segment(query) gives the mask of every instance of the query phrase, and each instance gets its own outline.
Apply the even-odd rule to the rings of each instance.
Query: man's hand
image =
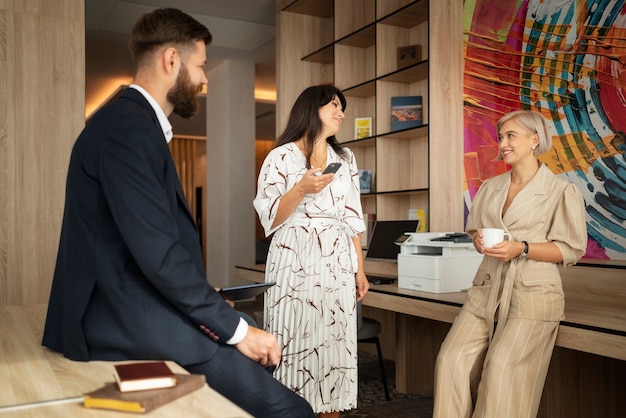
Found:
[[[222,297],[230,306],[234,308],[235,307],[235,303],[232,299],[222,296]],[[221,289],[222,288],[216,287],[214,287],[214,290],[219,293]]]
[[[242,354],[265,367],[277,365],[281,357],[281,352],[279,348],[277,340],[273,335],[262,330],[261,329],[250,326],[246,335],[242,341],[235,345],[235,346]]]

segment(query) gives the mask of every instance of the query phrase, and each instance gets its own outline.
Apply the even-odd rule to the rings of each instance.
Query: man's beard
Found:
[[[175,86],[167,92],[167,100],[174,105],[173,112],[181,117],[186,119],[196,115],[198,113],[200,105],[198,99],[198,93],[203,89],[201,85],[196,86],[192,84],[188,71],[185,65],[183,64],[177,77]]]

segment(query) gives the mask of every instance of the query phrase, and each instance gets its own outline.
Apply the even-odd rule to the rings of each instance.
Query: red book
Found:
[[[89,393],[84,396],[84,407],[89,408],[95,408],[140,413],[147,413],[159,407],[175,400],[205,386],[206,381],[204,375],[190,374],[191,375],[177,374],[179,381],[175,387],[123,393],[119,391],[117,385],[113,383],[108,384],[101,388]]]
[[[115,365],[115,377],[120,391],[124,392],[153,389],[171,387],[177,385],[177,376],[172,372],[164,361],[154,361],[150,362],[140,362]]]

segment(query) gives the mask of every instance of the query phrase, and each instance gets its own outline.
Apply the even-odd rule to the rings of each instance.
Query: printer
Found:
[[[397,242],[400,247],[400,252],[397,257],[398,271],[398,287],[400,288],[435,293],[441,293],[460,292],[469,289],[483,257],[484,256],[476,251],[470,238],[465,233],[441,232],[429,232],[425,233],[407,233],[402,242]]]

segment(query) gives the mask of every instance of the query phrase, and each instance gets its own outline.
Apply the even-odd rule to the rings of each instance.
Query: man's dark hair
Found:
[[[197,41],[204,41],[205,45],[209,45],[212,41],[212,36],[209,30],[202,24],[187,14],[177,9],[171,8],[163,8],[144,15],[137,21],[132,30],[129,42],[129,46],[133,59],[136,66],[142,59],[146,55],[162,45],[171,44],[180,48],[185,49]]]

